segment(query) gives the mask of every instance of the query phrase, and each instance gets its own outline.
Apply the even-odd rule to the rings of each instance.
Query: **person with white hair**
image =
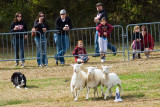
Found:
[[[55,32],[54,37],[55,42],[57,50],[57,54],[54,56],[56,60],[56,64],[58,65],[58,59],[60,62],[60,64],[65,64],[65,62],[64,57],[63,57],[66,52],[66,51],[69,47],[69,40],[67,30],[68,32],[71,28],[72,30],[72,25],[71,20],[69,16],[68,17],[65,9],[62,9],[60,12],[60,17],[57,18],[55,23],[57,31],[58,30],[60,31]]]

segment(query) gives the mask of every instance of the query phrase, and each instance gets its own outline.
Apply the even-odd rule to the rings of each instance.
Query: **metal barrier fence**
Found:
[[[7,33],[0,33],[0,61],[9,61],[26,60],[37,59],[36,54],[35,46],[34,37],[31,36],[31,33],[34,33],[29,31],[27,32],[23,32]],[[20,51],[16,54],[21,54],[20,48],[23,49],[24,49],[24,58],[22,58],[19,56],[21,58],[15,59],[15,50],[19,50]],[[20,40],[21,36],[23,39],[25,36],[26,34],[27,36],[26,41],[24,38],[21,42]],[[41,36],[40,32],[36,31],[35,32],[35,33],[40,35]],[[14,39],[17,37],[19,39]],[[39,59],[42,57],[37,58]],[[18,45],[18,46],[15,45],[19,44]],[[18,40],[20,41],[17,41]]]
[[[95,39],[96,27],[89,27],[87,28],[76,28],[72,29],[68,32],[69,40],[69,48],[66,52],[65,56],[63,57],[69,57],[78,56],[76,55],[72,55],[72,53],[74,49],[77,44],[78,40],[82,40],[83,42],[83,44],[87,52],[88,57],[90,55],[94,55],[95,53],[94,45]],[[114,29],[111,33],[109,38],[108,39],[108,40],[111,44],[117,48],[117,51],[115,52],[107,51],[107,53],[106,54],[121,53],[123,54],[123,60],[125,56],[124,51],[124,42],[123,31],[123,27],[119,25],[115,25],[114,27],[113,25]],[[54,42],[54,33],[58,30],[50,30],[46,32],[47,36],[48,46],[47,44],[48,48],[47,53],[48,58],[54,58],[54,56],[57,52],[56,51],[56,46]]]
[[[32,32],[18,32],[16,33],[0,33],[0,39],[1,43],[0,48],[0,61],[10,61],[21,60],[40,59],[42,58],[42,56],[38,58],[36,56],[36,47],[34,39],[31,35]],[[90,27],[86,28],[76,28],[72,29],[68,32],[69,40],[69,48],[66,53],[64,57],[72,57],[76,55],[72,55],[72,53],[74,49],[77,44],[78,40],[82,40],[84,44],[84,46],[87,52],[87,55],[94,55],[95,53],[94,45],[95,37],[96,27]],[[115,25],[114,28],[114,30],[112,31],[108,40],[111,44],[117,48],[117,52],[114,53],[122,53],[123,58],[123,60],[125,56],[124,51],[124,40],[123,27],[119,25]],[[15,53],[13,43],[13,38],[15,34],[19,35],[23,34],[23,37],[26,33],[28,37],[27,40],[24,40],[24,59],[15,59]],[[54,40],[54,33],[58,31],[59,30],[48,30],[45,34],[47,37],[47,57],[50,58],[54,58],[54,56],[57,52],[56,46]],[[108,50],[106,54],[112,54],[115,52],[109,51]],[[40,34],[41,33],[36,31],[36,34]],[[43,55],[44,53],[40,54]],[[20,44],[19,47],[20,49]],[[41,38],[41,35],[40,36]],[[20,51],[19,52],[20,54]]]
[[[152,22],[150,23],[144,23],[134,24],[130,24],[126,27],[127,43],[128,61],[130,58],[130,54],[131,54],[135,53],[135,52],[134,53],[131,47],[131,45],[133,41],[133,32],[134,26],[139,26],[141,30],[141,26],[145,26],[147,30],[146,33],[151,35],[153,37],[154,43],[154,49],[151,51],[160,51],[160,22]],[[150,51],[140,50],[142,49],[138,50],[137,48],[138,51],[136,53],[139,53],[148,52]],[[146,48],[150,45],[148,41],[150,40],[147,38],[147,43],[148,43],[146,47],[144,45],[144,48]],[[144,42],[143,36],[141,42]],[[138,36],[140,36],[139,34]]]

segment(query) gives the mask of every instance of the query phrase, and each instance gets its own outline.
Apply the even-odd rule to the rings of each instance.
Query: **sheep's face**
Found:
[[[74,72],[78,72],[80,70],[80,66],[83,64],[72,64],[70,65],[74,67],[73,68]]]
[[[102,66],[103,72],[104,73],[109,73],[109,68],[112,68],[112,66]]]
[[[95,71],[93,70],[97,68],[98,67],[86,67],[87,70],[88,68],[88,75],[93,75]]]

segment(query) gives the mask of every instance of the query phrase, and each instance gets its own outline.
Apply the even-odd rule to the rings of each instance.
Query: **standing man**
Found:
[[[94,21],[96,24],[97,27],[100,23],[100,20],[104,17],[108,20],[107,14],[105,10],[103,8],[103,4],[99,2],[99,3],[96,4],[97,11],[98,11],[97,15],[94,19]],[[93,55],[93,57],[97,57],[100,56],[99,50],[98,35],[98,31],[96,31],[95,36],[95,55]],[[107,44],[107,48],[114,52],[118,51],[117,50],[117,48],[111,45],[112,44],[108,42]],[[113,53],[113,55],[116,55],[116,53]]]
[[[64,55],[69,47],[69,39],[67,31],[68,32],[71,28],[72,30],[72,25],[71,20],[69,16],[67,16],[66,10],[62,9],[60,12],[60,18],[59,16],[56,20],[56,24],[55,22],[56,26],[56,30],[60,30],[54,34],[54,38],[57,50],[57,54],[54,56],[56,60],[56,64],[58,65],[58,59],[60,62],[60,64],[65,64]]]

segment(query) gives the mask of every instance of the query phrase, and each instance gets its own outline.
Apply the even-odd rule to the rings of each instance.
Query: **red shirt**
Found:
[[[76,46],[73,52],[73,55],[78,55],[83,54],[81,55],[87,54],[85,48],[84,47],[80,48],[81,47]],[[75,56],[75,60],[77,63],[77,59],[80,57],[76,56]]]
[[[142,49],[147,48],[152,49],[153,51],[154,45],[154,41],[152,36],[148,33],[147,35],[147,32],[145,36],[142,36],[141,43],[141,45]]]
[[[98,36],[102,37],[106,37],[106,36],[103,35],[104,32],[108,33],[107,34],[107,36],[108,37],[113,29],[113,26],[109,24],[106,23],[106,25],[99,24],[96,28],[96,29],[99,33]]]

